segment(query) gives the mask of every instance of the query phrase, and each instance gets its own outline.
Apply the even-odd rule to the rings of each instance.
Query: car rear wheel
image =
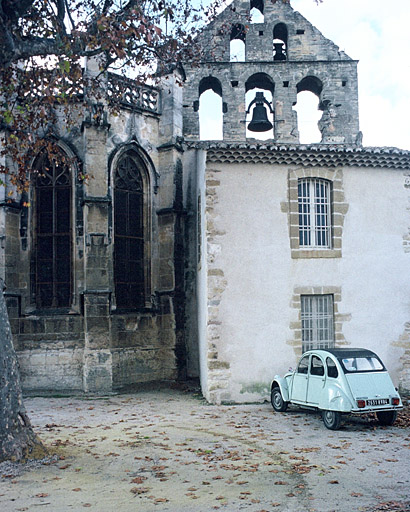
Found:
[[[286,411],[289,403],[284,401],[279,387],[273,387],[271,391],[271,402],[273,409],[277,412],[282,412]]]
[[[323,422],[326,427],[331,430],[336,430],[340,427],[341,419],[341,413],[336,411],[323,410],[322,412],[322,416]]]
[[[390,426],[394,423],[397,417],[397,411],[380,411],[375,413],[379,422],[382,425]]]

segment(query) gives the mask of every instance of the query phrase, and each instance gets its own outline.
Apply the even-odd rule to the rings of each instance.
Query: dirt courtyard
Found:
[[[0,464],[0,512],[28,511],[61,512],[89,509],[101,512],[206,512],[216,510],[231,512],[293,511],[304,512],[410,510],[410,429],[402,426],[380,427],[373,419],[351,419],[345,422],[340,431],[333,432],[325,428],[318,414],[291,408],[285,413],[274,413],[270,404],[219,406],[209,405],[193,391],[161,390],[94,398],[27,398],[25,403],[34,426],[43,441],[55,453],[49,460],[21,467],[7,463]]]

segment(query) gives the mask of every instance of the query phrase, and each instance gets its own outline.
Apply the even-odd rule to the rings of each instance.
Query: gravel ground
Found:
[[[291,408],[285,413],[274,413],[270,404],[215,406],[207,404],[197,393],[178,390],[158,390],[90,399],[80,398],[26,398],[26,406],[36,431],[52,453],[47,459],[22,465],[6,463],[0,464],[0,512],[44,510],[56,512],[79,511],[89,508],[99,512],[166,512],[247,511],[251,512],[410,511],[410,430],[406,412],[395,427],[380,427],[373,418],[352,418],[345,421],[340,431],[333,432],[325,428],[318,414]]]

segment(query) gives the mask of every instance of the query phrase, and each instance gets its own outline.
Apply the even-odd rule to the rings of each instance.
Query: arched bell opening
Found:
[[[246,54],[246,30],[243,24],[236,24],[232,26],[230,38],[230,62],[245,62]]]
[[[250,22],[251,24],[260,23],[264,23],[264,4],[263,0],[251,0],[250,3]]]
[[[256,73],[249,78],[245,84],[246,124],[246,138],[255,138],[261,140],[274,139],[274,124],[273,103],[274,89],[275,85],[270,76],[264,73]]]
[[[288,57],[288,33],[287,26],[283,23],[279,23],[275,25],[273,32],[273,61],[286,61]]]
[[[298,123],[299,139],[300,143],[307,144],[317,143],[321,142],[322,136],[318,124],[322,116],[320,108],[320,102],[323,85],[320,79],[313,76],[309,76],[302,79],[297,85],[297,102],[293,108],[297,113]]]
[[[214,77],[210,76],[202,79],[199,85],[199,118],[200,140],[223,140],[223,112],[222,89],[220,81]]]

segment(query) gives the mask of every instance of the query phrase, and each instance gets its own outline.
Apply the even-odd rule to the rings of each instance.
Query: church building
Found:
[[[46,135],[55,139],[69,163],[57,166],[41,153],[31,162],[37,173],[26,196],[10,204],[5,188],[0,208],[0,272],[7,285],[5,293],[25,391],[105,393],[148,382],[181,380],[199,377],[204,398],[213,403],[247,402],[268,400],[272,376],[286,372],[307,349],[352,346],[372,349],[382,358],[399,390],[410,392],[410,152],[395,148],[363,147],[359,123],[357,64],[284,1],[236,0],[200,33],[198,40],[204,51],[200,65],[184,64],[163,72],[158,87],[139,86],[111,73],[107,78],[107,87],[126,86],[120,115],[113,117],[103,105],[90,102],[88,111],[78,113],[78,123],[68,129],[63,120]],[[307,144],[300,142],[298,101],[306,90],[317,98],[319,141]],[[199,113],[209,90],[216,96],[213,113],[220,125],[211,140],[203,140],[204,122]],[[85,75],[99,72],[94,61],[87,61]]]

